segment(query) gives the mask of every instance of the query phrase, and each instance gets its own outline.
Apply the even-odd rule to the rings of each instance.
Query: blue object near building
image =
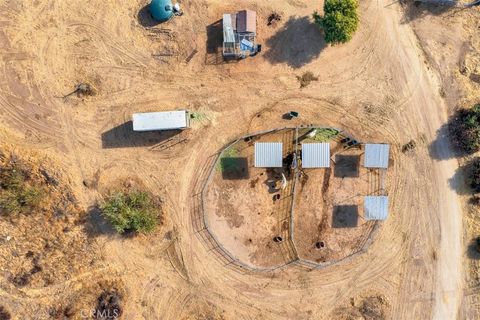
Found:
[[[173,15],[174,14],[173,9],[173,5],[171,0],[152,0],[150,6],[150,12],[154,19],[161,22],[169,20]]]

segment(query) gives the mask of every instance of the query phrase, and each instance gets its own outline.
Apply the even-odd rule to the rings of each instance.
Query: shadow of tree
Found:
[[[399,0],[404,9],[404,14],[403,18],[402,23],[408,23],[417,19],[424,17],[428,15],[438,16],[446,13],[450,11],[455,13],[455,1],[442,1],[439,3],[429,3],[416,0]]]
[[[97,237],[103,235],[113,236],[117,234],[117,233],[111,224],[108,223],[102,215],[100,207],[96,205],[90,208],[89,208],[87,217],[86,222],[84,228],[87,235],[92,238]]]
[[[278,64],[285,63],[294,68],[300,68],[313,60],[319,56],[322,50],[326,47],[326,43],[323,37],[320,28],[307,16],[302,17],[291,17],[276,34],[266,41],[266,43],[270,49],[264,55],[267,60],[273,64]]]
[[[465,150],[462,146],[463,141],[459,141],[459,139],[455,133],[459,131],[458,126],[459,121],[462,121],[462,118],[464,115],[465,110],[461,109],[453,114],[437,131],[437,135],[434,141],[428,147],[430,156],[432,159],[439,160],[447,160],[449,159],[467,156],[473,153]]]
[[[474,194],[473,190],[469,186],[467,177],[471,175],[472,166],[471,162],[470,162],[462,166],[458,167],[454,174],[448,181],[450,188],[460,195],[472,195]]]
[[[477,249],[478,244],[477,243],[479,240],[479,238],[476,238],[471,240],[467,248],[467,254],[468,258],[475,260],[479,260],[480,258],[480,253]]]

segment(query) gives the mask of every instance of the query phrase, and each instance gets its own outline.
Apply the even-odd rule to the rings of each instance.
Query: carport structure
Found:
[[[302,168],[330,168],[330,143],[302,143]]]
[[[364,199],[364,218],[367,220],[385,220],[388,216],[388,211],[389,201],[388,196],[365,196]]]

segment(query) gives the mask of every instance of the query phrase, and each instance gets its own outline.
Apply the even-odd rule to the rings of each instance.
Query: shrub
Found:
[[[453,143],[464,151],[468,153],[472,153],[476,152],[480,150],[480,104],[476,104],[473,108],[469,109],[465,109],[459,110],[449,126],[450,136],[451,134]]]
[[[132,231],[146,233],[153,231],[158,222],[158,215],[156,206],[148,194],[145,192],[135,190],[125,193],[116,193],[110,196],[108,200],[102,205],[101,210],[104,216],[113,226],[118,233],[122,233]]]
[[[318,81],[318,77],[315,76],[311,71],[307,71],[301,76],[297,76],[297,79],[300,83],[300,87],[302,88],[306,87],[313,81]]]
[[[359,20],[357,12],[358,6],[358,0],[326,0],[324,4],[324,17],[315,12],[313,16],[316,24],[317,24],[325,31],[325,42],[333,44],[344,43],[350,40],[357,29]]]
[[[22,213],[39,205],[44,196],[44,190],[38,185],[26,179],[28,173],[17,166],[15,165],[9,167],[0,169],[0,211],[9,214]]]
[[[475,158],[471,163],[471,171],[470,176],[468,179],[469,184],[473,191],[477,193],[480,192],[480,158]]]

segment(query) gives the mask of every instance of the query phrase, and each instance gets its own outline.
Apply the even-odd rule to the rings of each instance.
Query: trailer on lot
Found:
[[[132,118],[134,131],[147,131],[170,130],[182,130],[190,127],[190,116],[188,111],[184,110],[178,111],[153,112],[145,113],[135,113]]]

